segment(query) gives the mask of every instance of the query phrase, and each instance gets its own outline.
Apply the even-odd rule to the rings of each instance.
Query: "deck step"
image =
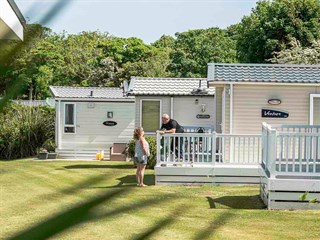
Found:
[[[191,166],[156,166],[155,169],[156,185],[184,185],[195,184],[199,185],[206,184],[225,184],[229,185],[244,184],[259,184],[260,182],[259,165],[254,166],[246,165],[236,166],[208,165],[198,166],[195,165]]]

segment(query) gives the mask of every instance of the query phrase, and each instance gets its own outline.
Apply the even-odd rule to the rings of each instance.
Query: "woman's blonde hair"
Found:
[[[137,127],[136,129],[135,127],[134,133],[134,137],[135,139],[139,140],[142,135],[143,128],[141,127]]]

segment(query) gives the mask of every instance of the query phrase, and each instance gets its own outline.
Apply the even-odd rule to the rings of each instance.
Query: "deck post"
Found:
[[[268,159],[268,139],[269,136],[268,131],[268,127],[267,123],[263,122],[262,125],[262,161],[264,169],[265,170],[267,169]]]
[[[156,135],[157,151],[156,160],[157,164],[156,165],[160,164],[158,165],[160,165],[161,159],[160,153],[161,149],[160,150],[161,145],[160,147],[161,141],[161,136],[159,132],[157,130]]]
[[[216,161],[216,141],[217,133],[214,131],[212,134],[212,164],[215,165]]]
[[[270,177],[274,178],[276,174],[275,175],[276,170],[276,166],[277,150],[277,133],[276,129],[271,129],[270,131],[268,143],[269,146],[267,155],[270,168]]]

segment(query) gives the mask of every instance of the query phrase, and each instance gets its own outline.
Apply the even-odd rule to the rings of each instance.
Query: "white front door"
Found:
[[[310,97],[310,124],[313,125],[320,125],[320,94],[311,94]]]

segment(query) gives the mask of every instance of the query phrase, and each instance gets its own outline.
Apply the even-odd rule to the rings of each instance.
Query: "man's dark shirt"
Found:
[[[176,133],[184,133],[184,130],[182,126],[180,125],[179,125],[177,121],[173,119],[170,119],[168,123],[164,124],[164,123],[162,124],[161,129],[171,130],[172,129],[176,129]]]

